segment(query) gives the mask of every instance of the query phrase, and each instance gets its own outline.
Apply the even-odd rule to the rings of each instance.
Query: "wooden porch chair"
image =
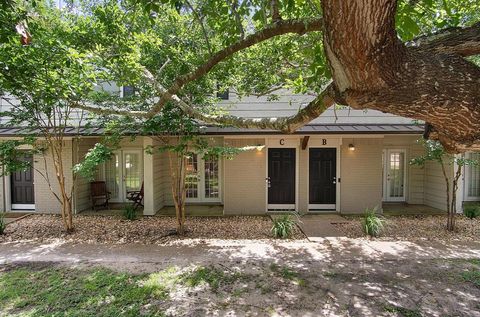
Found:
[[[94,181],[90,183],[91,194],[92,206],[93,210],[97,211],[96,207],[100,207],[101,206],[105,207],[109,210],[109,204],[110,192],[108,191],[107,190],[105,181]],[[100,202],[102,203],[97,203]]]
[[[135,210],[136,209],[140,206],[144,207],[142,202],[144,197],[144,184],[142,181],[141,189],[136,191],[127,191],[127,199],[133,202],[133,206]]]

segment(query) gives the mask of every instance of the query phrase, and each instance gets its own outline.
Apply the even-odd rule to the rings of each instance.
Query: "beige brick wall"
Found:
[[[61,209],[61,204],[54,196],[49,188],[47,180],[40,174],[48,175],[52,188],[58,196],[60,192],[52,157],[50,151],[48,151],[43,155],[34,155],[34,163],[35,169],[34,176],[35,188],[34,186],[35,196],[35,211],[41,213],[60,213]],[[66,139],[62,155],[64,168],[66,187],[69,191],[73,182],[72,164],[73,160],[72,153],[73,149],[71,140],[67,140]],[[45,161],[46,163],[46,169],[45,166]]]
[[[349,139],[344,139],[340,152],[341,172],[340,195],[341,213],[362,213],[366,207],[381,206],[383,181],[382,176],[382,150],[388,148],[403,148],[407,150],[407,202],[413,204],[425,204],[436,208],[445,209],[445,186],[440,167],[437,163],[428,163],[425,168],[408,165],[410,159],[423,153],[423,148],[415,143],[417,136],[386,136],[382,138],[355,138],[356,151],[348,151]],[[223,160],[223,199],[225,214],[265,214],[266,194],[265,179],[267,166],[266,161],[267,149],[249,151],[239,154],[232,160]],[[152,210],[156,212],[165,205],[173,205],[168,157],[166,153],[152,155],[144,154],[144,168],[146,180],[145,186],[150,186]],[[36,211],[41,212],[60,212],[60,205],[52,195],[45,180],[35,171],[35,189]],[[97,139],[82,139],[78,148],[70,141],[66,141],[63,158],[68,185],[73,181],[72,162],[77,162],[95,143]],[[299,163],[298,205],[301,212],[308,211],[308,150],[299,149],[297,159]],[[89,182],[82,178],[78,178],[75,198],[78,212],[90,207]],[[261,138],[251,139],[240,138],[226,140],[227,145],[239,147],[250,145],[265,144],[265,139]],[[51,182],[58,193],[58,187],[51,158],[47,157],[47,166]],[[145,138],[138,138],[135,142],[123,141],[122,148],[137,148],[145,146]],[[43,158],[38,155],[35,159],[35,167],[43,172],[44,167]],[[3,177],[0,186],[0,211],[4,205]],[[448,173],[453,173],[451,165]]]
[[[261,214],[265,213],[266,203],[266,185],[265,181],[266,173],[266,158],[267,152],[265,148],[261,151],[256,150],[243,152],[236,156],[231,160],[224,160],[224,214]],[[230,140],[226,141],[229,145],[239,147],[249,145],[265,144],[263,139],[243,139],[239,140]]]
[[[368,139],[355,139],[355,150],[351,152],[348,148],[348,144],[346,141],[341,147],[341,213],[363,213],[366,208],[381,207],[382,203],[382,159],[383,139]]]

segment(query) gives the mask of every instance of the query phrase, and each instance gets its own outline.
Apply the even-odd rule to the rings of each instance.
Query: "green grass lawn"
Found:
[[[0,316],[137,316],[141,314],[145,316],[163,316],[162,312],[144,307],[153,300],[165,298],[166,294],[162,286],[155,283],[148,283],[147,275],[135,275],[114,272],[102,269],[85,270],[81,269],[53,268],[37,268],[26,267],[8,270],[0,273]]]
[[[101,268],[85,269],[42,265],[36,266],[10,267],[0,271],[0,317],[9,316],[107,316],[165,316],[158,304],[169,300],[170,291],[182,287],[189,289],[205,284],[212,292],[217,292],[219,287],[232,284],[246,277],[240,273],[225,273],[221,270],[211,267],[197,267],[181,272],[177,267],[170,267],[155,273],[147,274],[132,274],[117,272]]]
[[[479,288],[480,288],[480,259],[472,259],[468,261],[475,266],[471,268],[471,269],[462,273],[462,276],[463,280],[471,283]]]
[[[359,294],[368,300],[362,303],[371,315],[388,314],[392,316],[415,317],[423,316],[424,307],[406,300],[399,302],[396,288],[392,288],[392,278],[408,294],[407,299],[417,293],[419,287],[423,287],[439,298],[456,294],[456,287],[469,294],[476,294],[480,285],[480,259],[463,259],[448,261],[441,260],[442,265],[452,266],[447,270],[436,262],[431,263],[433,274],[425,277],[425,271],[420,272],[421,276],[437,283],[444,283],[443,287],[428,289],[429,282],[417,283],[418,278],[405,278],[389,274],[380,267],[380,274],[371,271],[351,272],[351,268],[342,271],[340,267],[316,272],[270,263],[266,263],[251,270],[220,265],[197,266],[192,264],[184,267],[171,266],[149,274],[134,274],[93,267],[88,268],[68,267],[52,264],[21,265],[0,267],[0,317],[89,316],[158,316],[173,315],[192,316],[209,315],[215,312],[220,316],[232,311],[254,315],[287,312],[295,315],[299,310],[320,312],[321,306],[316,305],[316,300],[330,305],[332,300],[336,308],[332,308],[335,314],[347,313],[352,294]],[[379,285],[382,290],[372,298],[372,290],[365,287],[365,283]],[[417,271],[416,264],[405,268],[414,277]],[[473,305],[468,300],[457,306]],[[429,301],[422,304],[433,309]],[[455,290],[444,293],[445,288]],[[466,297],[459,296],[460,301]]]

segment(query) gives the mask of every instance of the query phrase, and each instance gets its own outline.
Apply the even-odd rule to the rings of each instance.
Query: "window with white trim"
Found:
[[[466,165],[465,168],[465,200],[480,200],[480,166],[476,165]],[[466,153],[467,158],[480,161],[480,153],[477,152],[473,153]]]
[[[185,181],[187,201],[194,202],[221,202],[221,174],[220,176],[221,170],[220,166],[221,160],[217,157],[210,156],[208,157],[203,157],[197,154],[191,153],[186,157],[186,177]]]

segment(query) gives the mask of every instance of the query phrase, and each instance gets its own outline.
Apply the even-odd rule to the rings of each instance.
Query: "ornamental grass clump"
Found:
[[[377,208],[369,209],[368,207],[365,211],[365,213],[363,221],[363,229],[366,234],[373,237],[378,237],[383,230],[385,224],[385,220],[381,218],[377,215]]]
[[[466,218],[472,219],[476,218],[480,216],[480,205],[466,205],[464,208],[464,214]]]
[[[133,205],[129,204],[125,206],[123,210],[123,215],[126,220],[135,220],[136,218],[136,210]]]
[[[286,214],[273,219],[273,225],[271,231],[274,237],[283,239],[288,238],[292,235],[294,227],[295,227],[298,221],[298,215],[294,214]]]

